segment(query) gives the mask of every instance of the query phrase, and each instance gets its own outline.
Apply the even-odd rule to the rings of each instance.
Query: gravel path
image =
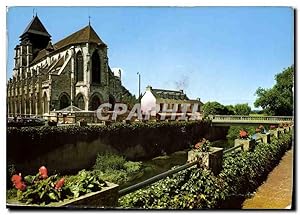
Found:
[[[267,180],[258,188],[255,194],[252,198],[246,199],[243,204],[243,209],[284,209],[290,207],[292,200],[293,171],[293,148],[292,150],[287,151],[280,162],[273,170],[268,176]]]

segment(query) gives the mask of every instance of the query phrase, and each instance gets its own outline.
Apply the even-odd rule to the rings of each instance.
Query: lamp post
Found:
[[[140,74],[141,73],[137,72],[138,78],[138,83],[139,87],[138,96],[139,104],[141,100],[140,97],[140,83],[141,81]]]

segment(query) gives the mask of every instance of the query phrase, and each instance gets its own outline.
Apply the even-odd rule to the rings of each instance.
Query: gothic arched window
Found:
[[[90,110],[95,111],[93,110],[97,110],[101,103],[100,98],[96,95],[94,95],[91,99],[90,106]]]
[[[92,83],[96,83],[100,84],[100,71],[101,73],[100,68],[101,64],[100,63],[100,59],[99,55],[96,50],[93,54],[92,57]]]
[[[76,56],[76,82],[81,81],[83,81],[83,57],[81,52],[79,51]]]
[[[70,100],[69,95],[65,94],[67,93],[62,93],[59,100],[60,102],[60,109],[62,109],[68,107],[70,104]]]
[[[77,96],[76,105],[76,106],[82,110],[85,110],[85,104],[84,99],[82,94],[80,94]]]

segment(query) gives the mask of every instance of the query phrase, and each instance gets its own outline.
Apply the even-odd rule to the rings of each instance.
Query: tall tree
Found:
[[[232,105],[228,105],[224,106],[226,107],[228,111],[227,114],[230,115],[235,115],[235,107]]]
[[[293,102],[294,74],[294,65],[286,69],[282,72],[276,75],[275,76],[276,84],[272,88],[268,89],[264,89],[259,87],[256,92],[257,97],[258,97],[254,103],[255,107],[262,107],[267,114],[280,116],[281,115],[289,115],[289,116],[293,115]]]
[[[203,111],[205,116],[212,115],[224,115],[228,114],[228,109],[223,105],[215,101],[211,102],[208,102],[203,105]]]
[[[251,107],[246,103],[244,104],[236,104],[234,107],[234,111],[236,115],[249,115],[251,111]]]

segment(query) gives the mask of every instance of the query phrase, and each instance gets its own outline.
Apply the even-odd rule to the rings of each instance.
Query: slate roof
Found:
[[[53,45],[51,43],[51,49],[52,47],[54,52],[55,51],[73,44],[87,43],[87,42],[91,43],[95,43],[106,46],[106,44],[102,41],[94,30],[91,25],[89,25],[85,27],[67,37],[61,40]],[[46,56],[48,52],[47,51],[46,49],[42,49],[38,54],[35,59],[34,58],[31,64],[33,64],[37,62]]]
[[[44,57],[45,57],[48,52],[46,49],[42,49],[42,50],[38,52],[37,56],[35,57],[31,63],[31,65],[36,63],[38,61]]]
[[[69,45],[83,43],[89,42],[90,43],[94,43],[101,44],[106,46],[103,41],[102,41],[94,30],[91,25],[89,25],[85,27],[67,37],[61,40],[55,44],[54,45],[55,48],[58,49],[62,48]]]
[[[51,35],[49,34],[44,26],[40,20],[37,15],[36,15],[28,25],[21,36],[19,37],[22,38],[28,33],[36,34],[44,36],[51,37]]]
[[[151,91],[156,98],[159,99],[167,99],[184,100],[189,100],[189,98],[181,91],[170,90],[158,89],[153,89],[152,87]]]

